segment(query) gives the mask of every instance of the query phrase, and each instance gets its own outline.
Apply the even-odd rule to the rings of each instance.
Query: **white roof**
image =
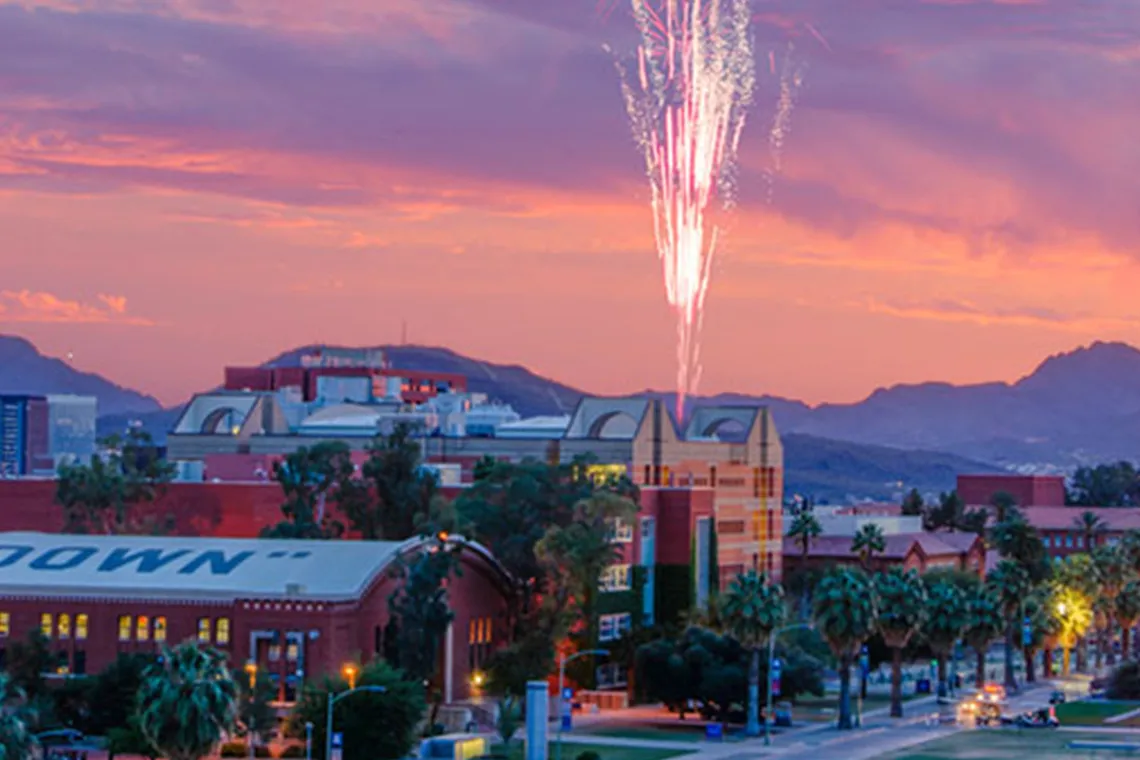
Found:
[[[214,600],[283,598],[317,601],[356,600],[403,550],[418,546],[423,540],[418,538],[405,542],[288,540],[179,537],[102,536],[10,532],[0,534],[0,596],[46,596]]]

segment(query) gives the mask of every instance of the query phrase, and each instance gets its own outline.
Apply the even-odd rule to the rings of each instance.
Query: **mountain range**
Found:
[[[724,394],[694,399],[694,404],[763,404],[770,407],[785,441],[788,490],[833,499],[852,497],[895,498],[900,485],[931,491],[951,488],[955,473],[1007,470],[1066,471],[1080,464],[1135,458],[1140,446],[1140,350],[1126,344],[1097,342],[1044,360],[1032,373],[1013,383],[997,382],[957,386],[945,383],[899,385],[877,390],[859,403],[810,405],[781,397]],[[44,356],[25,340],[0,335],[0,392],[81,393],[99,397],[102,430],[121,429],[128,419],[139,419],[159,437],[169,428],[181,409],[162,409],[154,398],[116,385],[96,375],[78,372],[64,362]],[[385,347],[393,366],[460,373],[468,377],[469,389],[509,403],[524,416],[569,413],[585,391],[536,375],[522,366],[487,363],[441,348],[414,346]],[[282,354],[265,363],[276,366],[295,365],[316,346],[306,346]],[[672,395],[648,390],[641,393],[673,400]]]

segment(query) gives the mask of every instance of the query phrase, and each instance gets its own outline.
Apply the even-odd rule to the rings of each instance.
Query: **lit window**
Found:
[[[118,640],[121,642],[126,642],[131,640],[132,634],[132,617],[129,615],[120,615],[118,618]]]
[[[216,631],[216,643],[220,645],[228,645],[230,641],[230,618],[220,618],[217,620]]]
[[[478,643],[478,620],[473,619],[469,621],[469,644],[474,644]]]
[[[10,613],[6,612],[0,612],[0,636],[7,637],[10,633],[11,622],[10,617]]]
[[[608,537],[611,542],[618,543],[628,543],[633,541],[633,525],[619,519],[610,522]]]
[[[630,578],[630,565],[626,564],[620,564],[608,566],[603,573],[600,580],[600,589],[603,591],[625,591],[631,589]]]
[[[69,614],[60,614],[58,618],[57,630],[59,639],[66,639],[70,638],[71,632],[71,619]]]
[[[299,645],[294,641],[290,641],[286,647],[286,659],[291,662],[296,662],[299,657]]]
[[[53,616],[49,613],[43,613],[41,616],[40,627],[41,631],[45,637],[51,638],[53,634]]]
[[[200,643],[209,643],[211,639],[211,622],[209,618],[198,618],[198,627],[197,638]]]
[[[167,623],[166,618],[162,616],[157,616],[154,621],[154,640],[157,642],[165,642],[167,637]]]
[[[75,638],[81,641],[86,640],[88,635],[88,614],[79,614],[76,616],[75,627]]]
[[[630,613],[607,614],[599,617],[599,641],[603,642],[616,640],[620,638],[630,631],[632,624],[632,618]]]
[[[148,616],[144,615],[137,616],[136,633],[137,641],[147,641],[150,637],[150,621]]]

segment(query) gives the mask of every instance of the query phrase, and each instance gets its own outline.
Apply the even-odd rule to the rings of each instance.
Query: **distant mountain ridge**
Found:
[[[1138,459],[1140,444],[1140,351],[1124,343],[1097,343],[1047,358],[1030,374],[1013,383],[995,382],[961,386],[935,382],[880,388],[859,403],[810,405],[787,398],[730,393],[694,399],[694,404],[767,404],[788,444],[787,471],[797,473],[795,482],[869,497],[888,492],[889,480],[938,490],[952,486],[951,470],[986,471],[996,467],[1030,470],[1068,469],[1078,464],[1116,459]],[[537,375],[521,366],[480,361],[444,348],[416,346],[384,346],[393,366],[467,375],[470,389],[512,405],[523,415],[568,414],[585,392]],[[40,356],[27,341],[0,336],[0,390],[12,373],[8,354],[21,355],[21,390],[93,393],[100,399],[104,430],[119,429],[130,418],[140,418],[161,437],[177,417],[178,410],[160,410],[154,399],[114,385],[94,375],[83,375],[83,383],[67,374],[80,374],[61,361]],[[293,366],[318,346],[305,346],[273,357],[266,365]],[[839,466],[837,457],[846,461],[831,485],[820,481],[822,468]],[[673,394],[646,390],[641,394],[672,400]],[[906,460],[908,455],[925,457],[921,463]]]

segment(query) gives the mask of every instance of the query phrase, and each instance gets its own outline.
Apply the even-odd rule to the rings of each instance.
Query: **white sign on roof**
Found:
[[[374,579],[386,570],[403,548],[418,545],[419,538],[406,542],[327,541],[211,538],[65,535],[22,533],[0,533],[0,596],[95,596],[203,599],[225,601],[239,599],[286,598],[319,601],[340,601],[358,599]]]

